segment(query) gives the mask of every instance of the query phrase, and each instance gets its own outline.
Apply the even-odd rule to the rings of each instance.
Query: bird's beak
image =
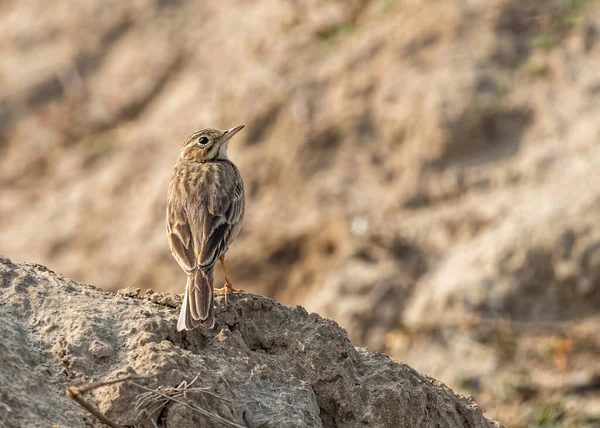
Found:
[[[240,125],[227,130],[226,130],[222,140],[222,142],[228,141],[230,139],[242,129],[243,129],[245,125]]]

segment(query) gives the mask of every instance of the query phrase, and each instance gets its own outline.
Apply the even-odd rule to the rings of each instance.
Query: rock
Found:
[[[484,418],[480,409],[473,401],[457,395],[444,385],[382,354],[372,354],[351,344],[344,330],[334,322],[306,312],[303,308],[284,306],[268,298],[249,294],[231,295],[226,309],[222,297],[217,298],[217,327],[211,331],[201,329],[181,333],[176,331],[177,311],[168,304],[155,303],[130,292],[114,294],[64,278],[40,266],[13,263],[4,257],[0,261],[0,318],[3,328],[3,339],[0,345],[0,421],[3,426],[33,426],[43,421],[49,426],[88,427],[92,418],[65,397],[66,386],[112,378],[125,373],[152,376],[144,385],[153,388],[173,388],[197,378],[192,386],[203,389],[188,392],[183,400],[244,427],[498,427],[502,426]],[[96,389],[91,399],[95,406],[119,424],[151,428],[153,422],[136,414],[134,403],[145,392],[129,382]],[[146,411],[154,420],[161,419],[168,426],[223,426],[180,404],[153,406],[147,403]]]

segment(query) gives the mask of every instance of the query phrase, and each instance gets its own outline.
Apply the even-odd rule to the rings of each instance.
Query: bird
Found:
[[[184,298],[177,325],[177,331],[192,330],[201,325],[210,330],[215,326],[214,301],[213,292],[225,292],[225,300],[228,293],[239,293],[244,291],[233,287],[225,266],[225,253],[240,232],[245,212],[244,184],[240,172],[236,166],[227,156],[227,147],[229,142],[245,125],[241,125],[225,130],[209,128],[194,132],[184,142],[177,160],[168,189],[167,198],[166,218],[168,239],[172,255],[187,276]],[[213,290],[213,270],[219,260],[225,277],[225,287]]]

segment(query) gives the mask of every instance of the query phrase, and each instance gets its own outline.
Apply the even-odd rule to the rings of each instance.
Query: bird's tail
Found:
[[[191,330],[201,325],[210,329],[214,327],[215,321],[213,298],[213,268],[206,271],[197,268],[187,279],[185,294],[177,326],[177,331],[187,330]]]

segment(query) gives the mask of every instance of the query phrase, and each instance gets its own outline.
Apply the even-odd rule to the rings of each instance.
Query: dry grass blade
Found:
[[[169,401],[168,399],[154,393],[154,391],[150,391],[140,395],[136,401],[136,404],[134,408],[136,415],[136,419],[152,419],[152,417],[155,413],[159,413]],[[199,377],[198,374],[188,385],[185,380],[175,388],[169,387],[163,390],[164,394],[173,397],[179,397],[183,395],[186,390],[195,391],[199,389],[195,388],[190,388]],[[160,386],[157,390],[161,390]]]
[[[148,419],[152,420],[154,415],[161,412],[164,407],[169,401],[178,403],[214,421],[218,422],[224,426],[236,428],[246,428],[242,426],[227,420],[216,414],[182,400],[180,398],[185,398],[185,393],[195,392],[207,394],[226,401],[230,401],[210,392],[207,388],[191,388],[198,378],[198,374],[189,384],[185,381],[176,387],[169,387],[162,389],[161,388],[153,389],[131,382],[131,384],[148,392],[140,395],[136,401],[135,409],[136,415],[136,419]]]

